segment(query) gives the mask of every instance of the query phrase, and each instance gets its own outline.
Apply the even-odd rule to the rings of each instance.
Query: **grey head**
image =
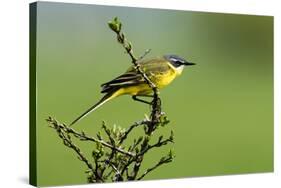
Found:
[[[176,68],[180,67],[181,66],[186,66],[195,65],[195,63],[189,62],[186,60],[176,55],[165,55],[164,58],[168,61]]]

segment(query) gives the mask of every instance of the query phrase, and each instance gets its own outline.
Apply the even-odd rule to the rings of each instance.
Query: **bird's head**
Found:
[[[195,63],[189,62],[186,60],[176,55],[165,55],[164,58],[171,63],[172,66],[181,73],[181,72],[185,66],[188,66],[195,65]]]

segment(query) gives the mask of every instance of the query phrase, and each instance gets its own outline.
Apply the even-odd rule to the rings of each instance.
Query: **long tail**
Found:
[[[97,103],[91,107],[77,118],[69,125],[71,126],[82,119],[83,118],[87,116],[89,114],[97,109],[108,101],[116,97],[117,95],[118,97],[118,90],[116,91],[110,92],[108,93],[102,98]]]

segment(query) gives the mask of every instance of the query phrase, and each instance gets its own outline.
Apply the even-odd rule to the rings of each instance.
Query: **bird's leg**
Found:
[[[138,98],[136,97],[138,96],[134,95],[132,97],[133,100],[147,104],[151,105],[152,103]],[[145,97],[152,97],[147,95],[146,95]]]

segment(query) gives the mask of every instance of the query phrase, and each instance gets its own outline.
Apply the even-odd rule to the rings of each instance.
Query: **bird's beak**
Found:
[[[186,66],[197,65],[194,63],[185,61],[185,62],[182,64]]]

